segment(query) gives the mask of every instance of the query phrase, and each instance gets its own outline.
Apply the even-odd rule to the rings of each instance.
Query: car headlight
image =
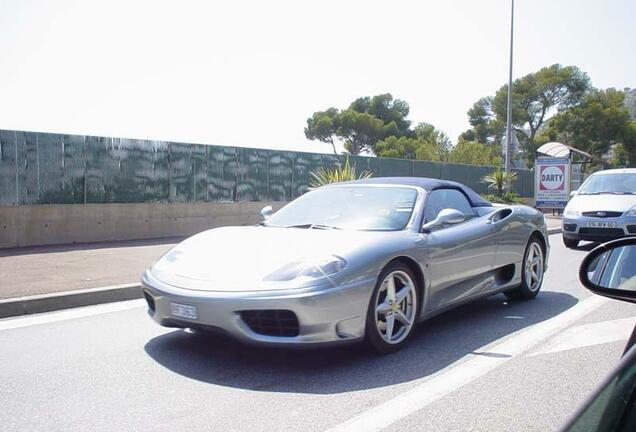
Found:
[[[628,217],[636,217],[636,206],[630,209],[629,209],[626,215]]]
[[[330,256],[323,259],[298,262],[293,262],[275,271],[264,278],[265,281],[288,281],[298,279],[316,279],[333,275],[343,270],[346,266],[346,262],[343,258],[336,256]]]
[[[574,216],[579,216],[581,215],[580,211],[573,209],[565,209],[564,214],[564,215],[569,216],[576,217]]]

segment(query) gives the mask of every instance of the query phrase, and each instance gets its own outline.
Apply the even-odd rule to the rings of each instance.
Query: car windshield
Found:
[[[636,173],[612,173],[610,174],[599,174],[591,176],[582,186],[577,193],[581,195],[606,194],[632,194],[636,193]]]
[[[338,186],[320,188],[309,192],[292,202],[271,216],[264,225],[270,226],[292,228],[313,228],[391,231],[405,229],[412,215],[417,195],[417,190],[409,187],[371,186]]]

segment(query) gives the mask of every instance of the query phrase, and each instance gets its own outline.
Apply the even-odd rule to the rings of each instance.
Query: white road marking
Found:
[[[510,335],[501,343],[489,349],[485,347],[475,351],[483,355],[469,354],[470,359],[456,366],[451,365],[428,380],[405,392],[330,429],[329,432],[370,431],[380,431],[397,421],[421,409],[493,370],[526,351],[606,303],[608,299],[598,296],[592,296],[587,298],[568,310],[548,320],[539,323]],[[497,354],[491,356],[482,354]]]
[[[0,320],[0,331],[56,322],[78,318],[131,309],[141,307],[146,304],[144,299],[136,299],[127,301],[91,306],[77,308],[54,312],[37,314],[16,318],[9,318]]]
[[[532,354],[532,356],[591,346],[620,341],[624,341],[628,339],[636,323],[636,317],[585,324],[570,328],[558,335]]]

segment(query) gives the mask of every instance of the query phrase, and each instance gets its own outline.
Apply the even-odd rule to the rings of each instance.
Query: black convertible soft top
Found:
[[[486,200],[467,186],[457,182],[432,178],[420,177],[373,177],[368,179],[344,182],[337,184],[390,184],[421,187],[428,192],[436,189],[445,188],[451,188],[461,190],[469,200],[472,207],[491,207],[493,204]]]

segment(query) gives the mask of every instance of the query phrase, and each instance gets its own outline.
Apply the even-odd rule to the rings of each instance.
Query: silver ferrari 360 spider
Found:
[[[218,331],[245,342],[261,344],[300,346],[365,340],[379,352],[390,352],[401,348],[413,333],[415,324],[451,308],[482,297],[502,292],[512,299],[532,299],[540,291],[549,251],[547,230],[542,212],[523,205],[492,205],[463,184],[435,179],[394,177],[338,183],[311,190],[274,213],[267,206],[262,212],[265,220],[258,225],[216,228],[194,235],[173,248],[142,275],[142,285],[152,318],[162,326]]]

